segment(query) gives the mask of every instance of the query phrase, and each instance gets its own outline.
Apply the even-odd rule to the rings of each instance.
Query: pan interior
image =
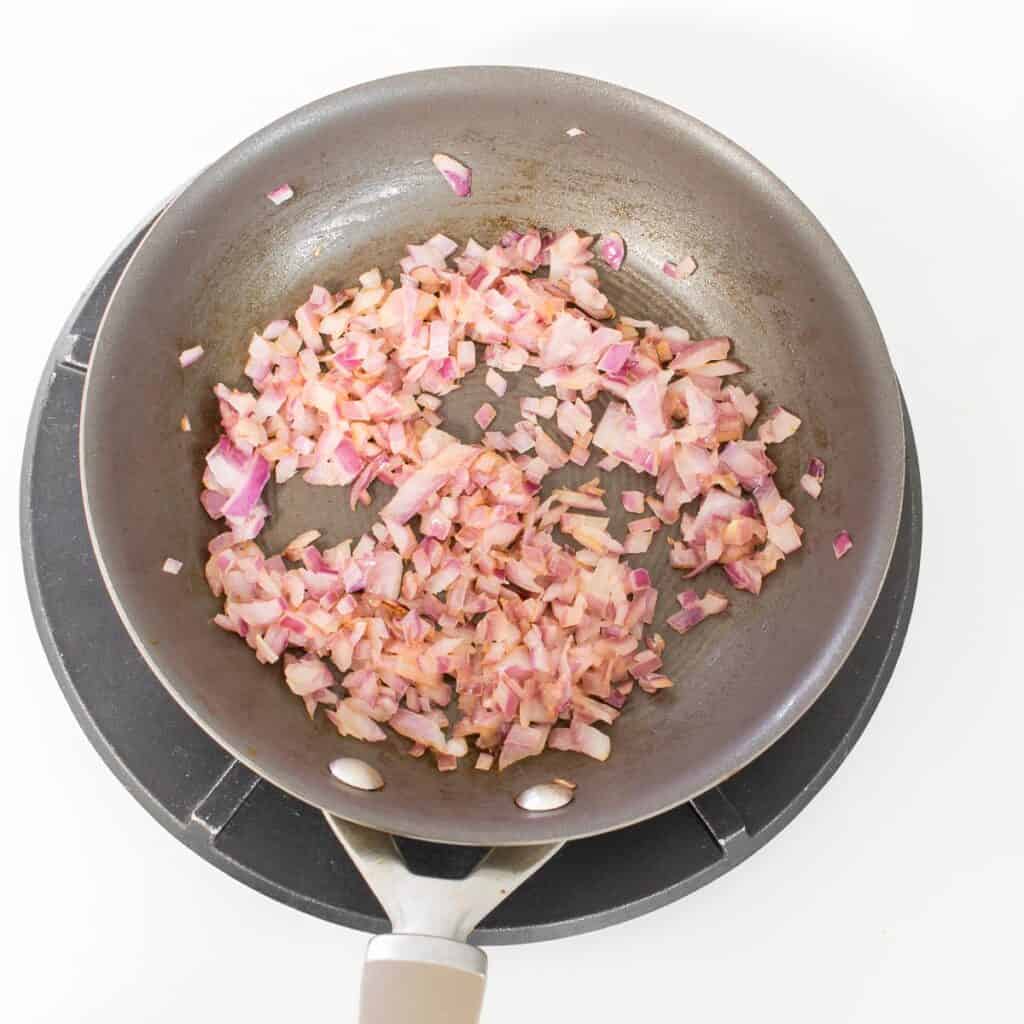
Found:
[[[287,792],[351,820],[418,838],[483,845],[570,838],[627,825],[690,798],[739,769],[779,737],[825,688],[863,628],[888,566],[899,518],[904,456],[898,389],[875,319],[853,274],[823,229],[787,189],[744,152],[691,118],[637,94],[591,80],[528,69],[475,68],[418,73],[361,86],[306,107],[250,138],[197,178],[160,218],[132,261],[109,306],[91,361],[82,422],[82,468],[90,527],[105,578],[129,630],[158,676],[197,721],[230,750]],[[498,774],[474,772],[471,757],[458,771],[439,775],[429,761],[405,757],[404,739],[371,745],[340,738],[324,720],[311,721],[281,683],[280,667],[260,666],[243,643],[209,624],[218,607],[202,578],[206,543],[218,531],[197,502],[203,456],[218,435],[213,383],[241,384],[245,348],[253,330],[294,310],[317,281],[338,288],[372,265],[393,272],[406,244],[440,231],[463,243],[470,235],[487,245],[509,228],[525,225],[620,232],[627,241],[628,259],[620,273],[603,273],[604,286],[619,313],[682,325],[698,336],[729,335],[749,372],[738,382],[805,420],[796,437],[775,450],[781,490],[795,502],[806,542],[756,598],[734,592],[716,569],[695,583],[729,592],[731,609],[682,638],[666,629],[666,669],[676,687],[653,698],[637,692],[612,731],[612,756],[606,764],[554,751]],[[343,491],[292,482],[269,493],[273,519],[260,541],[274,550],[306,527],[320,528],[331,543],[364,531],[386,494],[368,511],[349,514]],[[550,814],[525,815],[512,800],[523,787],[557,775],[579,783],[574,803]],[[478,436],[471,414],[486,399],[498,404],[478,372],[445,401],[446,428],[468,440]],[[387,785],[378,793],[351,792],[330,779],[326,764],[339,755],[361,756],[381,769]],[[660,590],[659,621],[670,614],[684,580],[667,565],[667,548],[660,534],[648,554],[631,560],[647,567]],[[474,169],[472,198],[455,198],[430,163],[436,151],[448,152]],[[617,534],[625,528],[619,493],[651,484],[622,467],[604,478]],[[796,485],[811,454],[826,460],[828,475],[822,499],[813,503]],[[526,374],[512,377],[497,427],[511,427],[520,395],[537,392]],[[694,255],[700,270],[684,283],[663,276],[662,262]],[[851,531],[857,547],[839,564],[830,543],[841,528]],[[183,373],[176,354],[193,343],[205,346],[205,358]],[[296,198],[276,208],[264,196],[281,181],[291,183]],[[557,482],[581,483],[599,472],[592,467],[563,470]],[[158,571],[168,554],[186,562],[178,578]],[[193,433],[179,431],[181,415],[189,415]]]

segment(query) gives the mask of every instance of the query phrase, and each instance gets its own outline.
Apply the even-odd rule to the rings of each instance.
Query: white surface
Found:
[[[837,238],[874,304],[907,395],[921,450],[925,492],[925,560],[909,642],[880,710],[841,771],[798,820],[743,867],[679,904],[613,929],[551,944],[493,950],[485,1022],[672,1019],[682,998],[687,1019],[859,1022],[1017,1019],[1023,823],[1018,752],[1024,709],[1018,642],[1021,628],[1021,269],[1024,118],[1019,16],[996,4],[957,5],[949,14],[910,4],[732,3],[528,3],[507,4],[242,4],[20,5],[5,14],[1,88],[5,142],[1,164],[4,346],[22,367],[4,403],[3,599],[9,648],[0,761],[5,781],[0,1005],[11,1022],[352,1021],[365,937],[284,908],[220,874],[171,838],[121,788],[80,733],[51,676],[30,620],[17,547],[16,482],[23,432],[38,374],[69,306],[111,248],[158,199],[252,130],[310,99],[360,81],[417,67],[467,63],[513,63],[562,68],[620,82],[685,108],[746,146],[793,187]]]

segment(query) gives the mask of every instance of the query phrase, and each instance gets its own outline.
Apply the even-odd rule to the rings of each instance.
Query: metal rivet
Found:
[[[541,783],[527,788],[516,797],[515,802],[521,809],[533,812],[543,812],[555,810],[565,806],[574,799],[574,791],[563,784],[553,783]]]
[[[376,768],[357,758],[343,757],[332,761],[329,766],[331,774],[339,781],[351,787],[366,791],[375,791],[384,787],[384,778]]]

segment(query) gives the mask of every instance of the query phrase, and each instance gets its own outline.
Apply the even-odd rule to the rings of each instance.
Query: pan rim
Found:
[[[853,288],[851,295],[862,307],[879,346],[879,373],[885,377],[895,400],[890,411],[895,425],[893,443],[886,455],[893,471],[888,477],[900,497],[905,487],[905,438],[898,381],[877,318],[851,266],[827,230],[803,202],[780,179],[743,148],[698,119],[666,103],[614,83],[568,73],[517,66],[450,66],[411,72],[371,81],[323,97],[277,119],[243,140],[185,185],[156,217],[119,278],[99,324],[86,375],[80,420],[80,474],[86,522],[103,581],[125,629],[152,672],[187,714],[224,749],[267,781],[298,799],[365,826],[428,841],[472,845],[519,845],[575,839],[627,827],[686,803],[735,774],[771,746],[800,719],[832,681],[862,633],[874,607],[892,559],[900,518],[898,500],[884,551],[871,564],[878,576],[858,611],[851,612],[844,640],[822,657],[816,686],[805,686],[778,712],[770,726],[747,732],[716,765],[698,791],[681,793],[613,824],[591,829],[559,828],[560,815],[532,819],[526,838],[504,837],[496,844],[479,833],[455,838],[441,830],[397,827],[393,815],[368,803],[345,803],[345,810],[323,806],[260,765],[259,760],[226,739],[203,717],[202,710],[177,689],[136,629],[119,596],[100,543],[89,488],[89,409],[98,360],[107,336],[106,328],[125,281],[160,223],[197,181],[241,158],[256,141],[266,142],[278,133],[335,106],[342,98],[367,98],[383,90],[408,88],[418,81],[438,81],[450,76],[530,75],[544,77],[565,87],[575,84],[615,94],[726,155],[760,185],[784,196],[787,218],[799,217],[799,226],[827,250]]]

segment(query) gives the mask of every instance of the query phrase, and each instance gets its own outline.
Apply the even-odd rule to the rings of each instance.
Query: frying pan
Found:
[[[272,783],[323,810],[388,911],[397,933],[371,942],[363,995],[363,1020],[475,1020],[482,992],[483,954],[460,942],[484,914],[569,839],[629,825],[694,797],[744,766],[787,730],[825,688],[857,640],[879,592],[895,541],[903,486],[904,442],[898,387],[876,320],[848,264],[814,216],[764,166],[713,130],[673,108],[616,86],[575,76],[523,68],[457,68],[404,75],[349,89],[292,113],[252,136],[203,172],[169,205],[132,258],[106,311],[89,367],[81,426],[81,464],[89,527],[109,591],[133,639],[164,686],[211,736]],[[660,538],[641,559],[662,594],[655,626],[666,638],[665,669],[676,685],[653,698],[637,693],[612,731],[613,751],[607,764],[553,751],[497,774],[464,768],[445,774],[404,754],[404,740],[361,745],[308,716],[281,683],[280,667],[258,665],[246,645],[209,624],[218,607],[203,579],[206,543],[219,530],[197,503],[202,460],[219,432],[213,383],[243,386],[244,349],[253,330],[296,309],[317,281],[337,289],[371,266],[394,270],[406,244],[437,232],[490,244],[508,228],[525,225],[622,233],[629,250],[623,270],[603,275],[604,286],[618,312],[684,326],[696,336],[729,335],[750,370],[740,382],[805,420],[797,437],[774,449],[781,489],[796,503],[805,543],[756,598],[730,591],[731,609],[682,638],[662,626],[683,583]],[[342,491],[292,481],[268,495],[273,518],[259,542],[276,551],[301,530],[317,527],[331,544],[367,530],[387,496],[379,485],[372,509],[349,513]],[[459,883],[414,879],[405,872],[388,836],[496,847],[471,878]],[[558,775],[578,783],[574,801],[555,811],[527,813],[513,800],[525,787]],[[475,439],[471,414],[487,397],[480,372],[445,400],[446,430]],[[326,768],[339,755],[359,757],[383,774],[384,789],[368,793],[340,785]],[[473,168],[473,196],[456,198],[430,162],[440,150]],[[828,462],[828,481],[818,504],[804,498],[795,484],[811,453]],[[537,393],[527,373],[512,377],[497,427],[511,427],[521,394]],[[621,509],[621,490],[651,484],[622,467],[606,476],[609,509]],[[661,274],[662,261],[694,255],[700,270],[682,283]],[[857,547],[836,563],[830,541],[841,528],[851,531]],[[197,342],[206,348],[204,360],[182,372],[176,355]],[[593,477],[595,469],[569,466],[557,479],[572,486]],[[296,196],[279,208],[265,193],[286,181]],[[178,578],[159,572],[168,554],[186,562]],[[620,535],[626,522],[620,511],[611,526]],[[186,413],[194,432],[177,428]]]

